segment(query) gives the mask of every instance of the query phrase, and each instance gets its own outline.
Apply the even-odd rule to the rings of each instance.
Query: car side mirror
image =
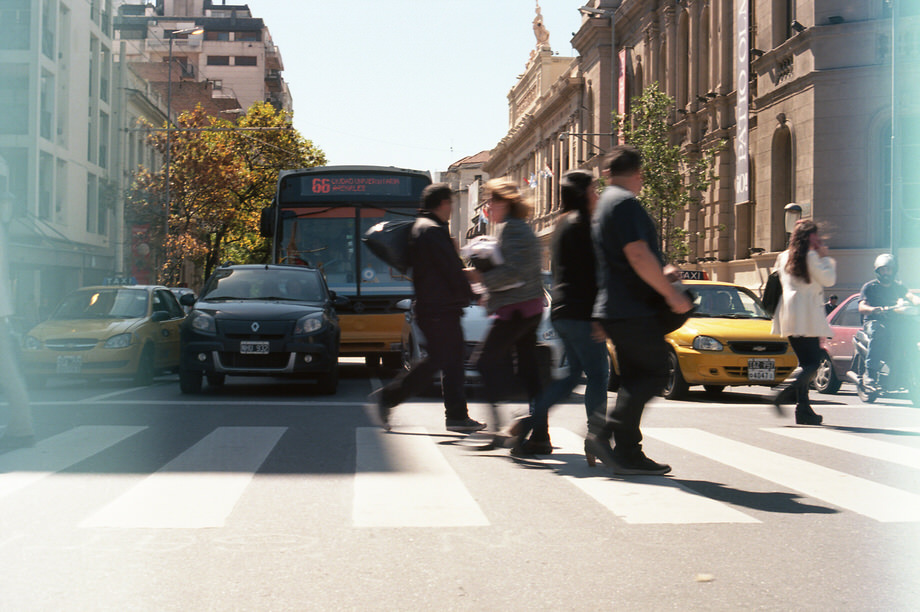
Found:
[[[395,303],[396,308],[401,310],[408,311],[411,309],[412,302],[412,298],[405,298]]]
[[[152,315],[151,320],[155,322],[162,322],[168,320],[170,317],[168,312],[162,311],[155,311]]]
[[[182,295],[179,299],[179,303],[184,306],[193,306],[197,299],[194,294],[187,293]]]
[[[350,299],[345,296],[340,296],[333,294],[333,303],[334,307],[338,308],[347,307],[350,303]]]

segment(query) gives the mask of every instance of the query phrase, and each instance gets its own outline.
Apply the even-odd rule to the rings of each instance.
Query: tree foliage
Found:
[[[663,251],[668,261],[685,260],[690,253],[689,234],[679,222],[681,211],[693,211],[714,179],[714,157],[718,147],[705,151],[687,151],[673,141],[669,119],[675,111],[674,99],[661,92],[657,83],[652,83],[637,97],[632,99],[630,115],[615,115],[615,120],[625,143],[635,147],[640,151],[643,162],[643,187],[639,197],[646,209],[657,223]]]
[[[270,246],[259,234],[259,212],[273,200],[279,170],[325,165],[325,154],[293,129],[290,113],[275,110],[269,103],[257,103],[235,122],[206,115],[200,106],[181,114],[169,134],[170,161],[169,176],[168,235],[166,231],[166,166],[155,171],[145,168],[138,169],[127,205],[128,223],[148,224],[151,243],[160,245],[158,281],[165,284],[195,284],[210,273],[221,261],[232,260],[242,264],[268,262]],[[167,132],[163,130],[152,130],[148,142],[166,158]]]

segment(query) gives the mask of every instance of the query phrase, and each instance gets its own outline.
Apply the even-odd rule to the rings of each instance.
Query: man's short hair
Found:
[[[642,163],[640,151],[634,147],[626,145],[620,145],[613,148],[605,160],[605,166],[611,176],[618,176],[629,175],[641,170]]]
[[[453,196],[453,192],[447,183],[435,183],[425,187],[422,193],[422,208],[426,210],[432,210],[438,207],[445,200],[451,200]]]

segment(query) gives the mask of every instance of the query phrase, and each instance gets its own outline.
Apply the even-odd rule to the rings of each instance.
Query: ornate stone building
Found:
[[[691,253],[684,267],[706,270],[713,279],[735,281],[758,290],[778,252],[786,246],[785,207],[794,202],[824,227],[839,264],[837,293],[855,292],[872,275],[871,264],[876,254],[891,249],[892,238],[891,159],[891,81],[892,24],[890,3],[880,0],[593,0],[582,6],[582,25],[572,39],[578,58],[554,57],[547,41],[538,43],[523,75],[509,93],[509,131],[494,148],[486,170],[492,176],[508,175],[534,190],[536,232],[547,238],[559,209],[557,178],[570,168],[583,167],[599,172],[601,160],[617,137],[612,132],[611,112],[629,113],[631,100],[654,82],[675,101],[671,137],[691,157],[725,143],[715,154],[716,182],[677,221],[689,232]],[[898,242],[901,258],[916,256],[910,236]],[[912,286],[920,286],[920,273],[902,268],[902,275]]]

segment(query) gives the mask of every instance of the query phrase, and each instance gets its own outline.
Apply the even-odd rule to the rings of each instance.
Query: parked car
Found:
[[[199,393],[205,377],[211,386],[222,386],[226,376],[287,376],[315,380],[321,393],[334,394],[337,388],[340,328],[335,306],[347,303],[347,298],[338,298],[329,289],[320,270],[294,265],[250,265],[221,266],[206,282],[197,301],[190,295],[182,296],[182,304],[193,308],[181,328],[180,390],[184,393]]]
[[[771,319],[754,293],[742,286],[724,282],[687,280],[683,283],[694,295],[694,312],[684,325],[664,337],[669,345],[668,366],[668,379],[662,395],[669,399],[678,399],[685,396],[690,386],[702,385],[708,393],[721,393],[726,386],[778,385],[797,367],[797,360],[787,340],[783,337],[771,334]],[[615,386],[619,380],[615,352],[612,344],[608,342],[608,350],[612,366],[611,387]]]
[[[550,318],[550,297],[548,292],[544,291],[544,307],[542,319],[537,331],[537,347],[542,379],[561,378],[567,374],[567,364],[565,359],[563,343],[552,326]],[[471,359],[475,349],[487,334],[492,322],[484,307],[475,302],[465,308],[461,321],[465,342],[466,379],[468,383],[476,384],[480,382],[480,374]],[[416,322],[412,300],[407,299],[397,303],[397,307],[407,311],[402,333],[402,360],[404,368],[409,368],[412,363],[426,353],[426,341]]]
[[[847,380],[846,374],[851,365],[854,352],[853,336],[862,328],[862,316],[858,311],[859,294],[854,294],[849,297],[839,304],[827,317],[833,331],[833,337],[822,339],[822,346],[823,352],[820,365],[813,381],[814,388],[819,392],[825,394],[834,394],[839,390],[841,383]]]
[[[165,286],[118,285],[86,287],[76,290],[64,298],[47,320],[37,325],[26,334],[22,342],[22,366],[31,385],[38,386],[51,376],[81,377],[132,376],[137,384],[149,385],[158,373],[165,370],[176,370],[179,365],[179,327],[186,315],[175,297]]]

